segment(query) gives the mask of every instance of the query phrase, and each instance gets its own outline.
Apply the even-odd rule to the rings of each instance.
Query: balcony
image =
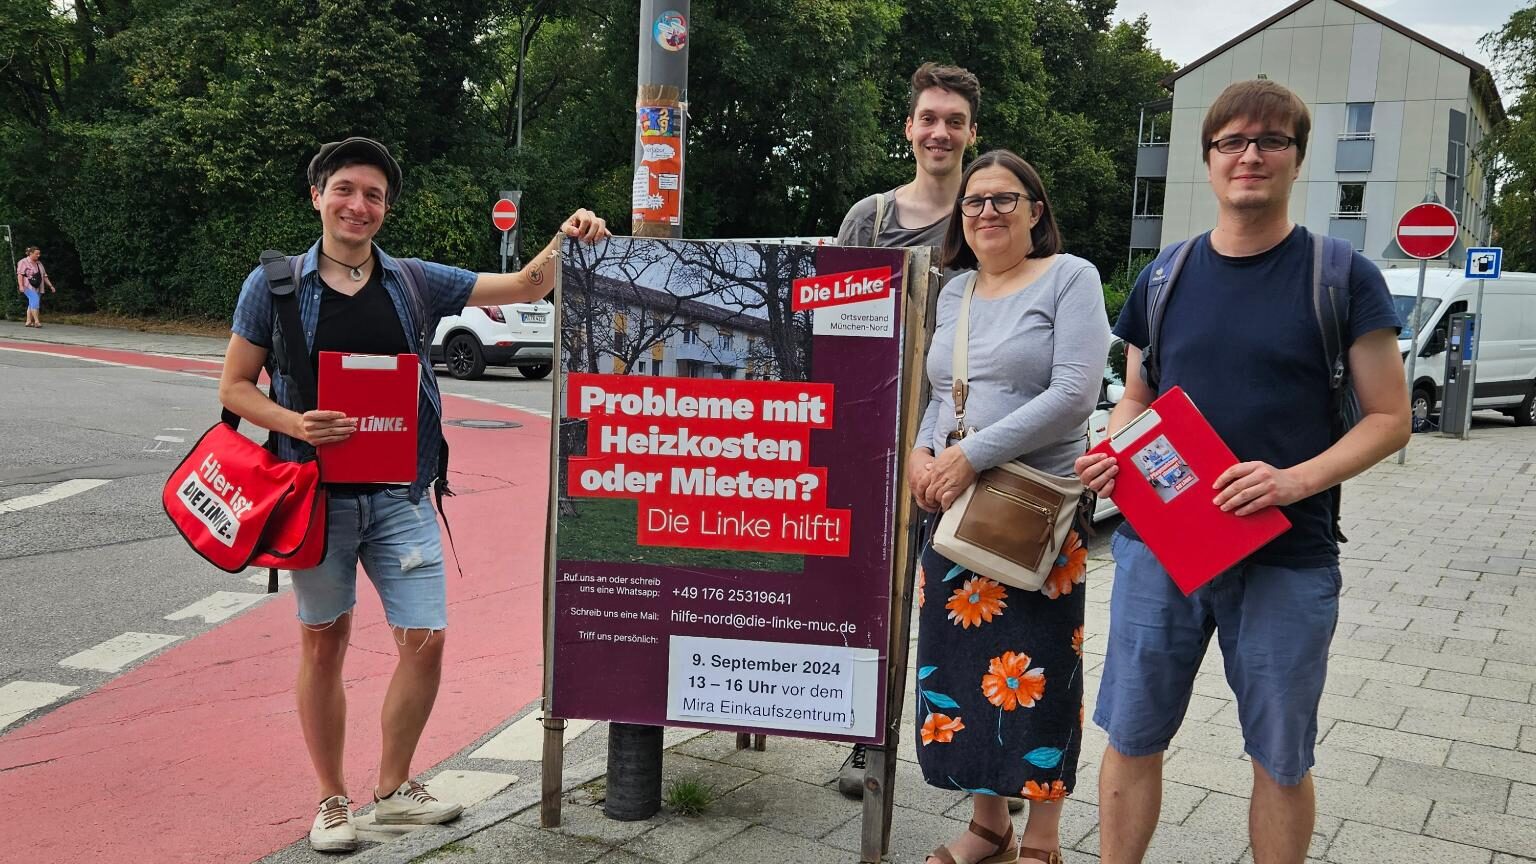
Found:
[[[1136,168],[1136,178],[1162,178],[1167,176],[1168,170],[1168,143],[1143,143],[1138,146]]]
[[[1340,136],[1336,146],[1335,171],[1341,173],[1367,173],[1372,170],[1374,153],[1374,133],[1347,133]]]
[[[1162,216],[1133,216],[1131,228],[1131,238],[1130,247],[1134,249],[1161,249]]]
[[[1366,214],[1362,212],[1336,212],[1330,215],[1328,234],[1333,237],[1348,240],[1356,251],[1363,251],[1366,234]]]
[[[700,341],[689,343],[677,343],[671,346],[674,359],[737,367],[743,366],[740,352],[733,348],[719,348],[711,344]]]

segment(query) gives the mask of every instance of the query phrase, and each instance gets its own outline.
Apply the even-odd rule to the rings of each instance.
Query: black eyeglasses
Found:
[[[1269,134],[1253,138],[1242,136],[1229,136],[1207,142],[1207,150],[1214,149],[1225,155],[1236,155],[1245,153],[1251,144],[1257,144],[1260,151],[1273,152],[1285,151],[1299,140],[1289,136]]]
[[[967,196],[959,199],[959,204],[962,214],[968,217],[979,217],[985,209],[986,204],[990,201],[995,212],[1001,216],[1015,211],[1021,199],[1029,200],[1033,204],[1033,199],[1023,193],[1009,192],[983,196]]]

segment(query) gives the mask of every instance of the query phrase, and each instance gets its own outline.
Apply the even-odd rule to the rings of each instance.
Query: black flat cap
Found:
[[[373,165],[383,170],[387,180],[386,203],[392,207],[399,195],[402,182],[402,173],[399,165],[382,143],[366,137],[350,137],[341,141],[328,143],[322,146],[309,164],[308,175],[310,185],[319,186],[320,175],[328,169],[347,161]]]

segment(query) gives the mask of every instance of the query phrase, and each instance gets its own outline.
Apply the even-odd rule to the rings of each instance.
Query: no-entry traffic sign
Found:
[[[503,197],[493,206],[492,215],[492,220],[495,227],[504,232],[509,231],[515,227],[518,221],[518,208],[516,203],[509,199]]]
[[[1409,256],[1419,259],[1430,259],[1438,257],[1451,249],[1459,233],[1457,218],[1451,210],[1438,203],[1421,203],[1411,208],[1400,217],[1396,230],[1396,240],[1399,247]]]

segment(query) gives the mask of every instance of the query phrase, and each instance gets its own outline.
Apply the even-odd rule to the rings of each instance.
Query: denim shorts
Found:
[[[1117,567],[1111,598],[1109,636],[1094,722],[1106,731],[1112,748],[1129,757],[1164,752],[1183,721],[1196,675],[1213,632],[1222,650],[1227,681],[1235,695],[1246,752],[1281,785],[1299,784],[1314,764],[1317,713],[1326,675],[1329,646],[1336,627],[1341,576],[1338,566],[1295,568],[1243,563],[1185,597],[1143,542],[1116,534],[1111,544]]]
[[[446,628],[446,583],[441,538],[434,510],[425,494],[416,504],[410,501],[404,488],[358,494],[334,493],[329,497],[328,547],[325,559],[316,568],[294,572],[292,580],[300,621],[313,628],[329,624],[353,608],[356,601],[357,569],[359,561],[378,592],[389,624],[400,628],[441,630]]]

